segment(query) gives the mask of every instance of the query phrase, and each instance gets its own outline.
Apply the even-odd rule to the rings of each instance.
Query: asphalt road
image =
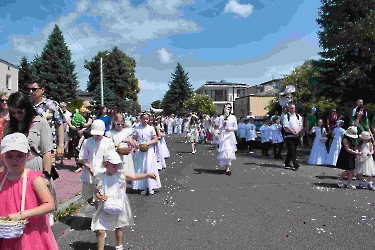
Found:
[[[123,228],[123,242],[125,249],[266,249],[364,249],[373,249],[375,201],[375,192],[367,190],[354,190],[337,188],[336,181],[341,171],[327,167],[302,164],[297,172],[281,168],[283,161],[260,156],[260,150],[256,150],[253,154],[237,153],[237,159],[233,162],[231,176],[224,175],[218,164],[214,145],[198,145],[198,152],[192,156],[190,144],[181,143],[181,137],[177,135],[167,135],[167,142],[172,156],[167,161],[167,169],[160,172],[163,187],[152,196],[141,196],[139,192],[131,191],[128,194],[136,226]],[[64,218],[52,228],[60,250],[74,249],[81,250],[96,249],[96,235],[90,229],[91,219],[94,213],[94,207],[86,206],[77,215]],[[115,232],[107,232],[106,249],[115,249]],[[305,163],[308,155],[307,150],[298,156]]]

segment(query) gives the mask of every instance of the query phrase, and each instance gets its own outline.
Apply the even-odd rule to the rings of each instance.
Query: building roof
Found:
[[[78,90],[77,93],[78,96],[92,96],[94,95],[90,92],[86,91]]]
[[[2,59],[0,59],[0,62],[2,62],[17,69],[21,68],[17,66],[6,61]]]
[[[245,86],[248,84],[242,83],[237,83],[227,82],[224,80],[219,81],[221,82],[210,81],[206,81],[205,85],[238,85]]]

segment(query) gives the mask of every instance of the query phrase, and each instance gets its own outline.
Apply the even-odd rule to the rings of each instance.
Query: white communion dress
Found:
[[[328,153],[327,153],[325,141],[322,141],[321,139],[323,135],[326,131],[325,128],[321,128],[317,127],[312,129],[312,132],[316,134],[313,144],[308,161],[308,164],[313,165],[322,165],[326,164],[326,161]]]
[[[337,127],[336,127],[333,132],[334,136],[329,152],[326,159],[326,165],[336,166],[337,160],[341,149],[342,143],[342,138],[345,131],[343,128]]]
[[[227,117],[221,116],[219,122],[220,135],[219,144],[219,150],[218,148],[219,153],[218,157],[220,166],[229,166],[231,165],[231,161],[236,159],[236,155],[235,154],[237,150],[237,145],[236,147],[237,142],[236,140],[235,131],[237,131],[237,121],[235,116],[234,115],[230,115]],[[227,129],[231,130],[229,132],[225,131]]]

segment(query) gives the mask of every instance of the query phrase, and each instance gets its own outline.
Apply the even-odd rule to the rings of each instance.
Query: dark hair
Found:
[[[363,108],[363,113],[364,113],[361,118],[360,122],[362,123],[366,123],[367,116],[367,112],[364,106],[362,105],[361,105],[357,107],[354,118],[356,119],[357,118],[357,114],[359,111],[359,110]]]
[[[198,118],[197,120],[196,116],[192,116],[190,120],[190,124],[189,122],[190,125],[195,124],[199,123],[198,122]],[[193,120],[194,118],[194,122]]]
[[[224,106],[223,108],[222,115],[226,114],[225,113],[225,107],[228,105],[230,105],[233,110],[233,107],[231,103],[227,102]]]
[[[34,84],[34,83],[38,84],[38,87],[41,88],[46,88],[47,84],[46,80],[42,79],[39,78],[39,77],[35,77],[27,84]]]
[[[279,116],[274,116],[272,119],[273,124],[274,123],[278,120],[279,120]]]
[[[21,131],[18,126],[19,121],[13,116],[11,114],[9,124],[10,132],[13,133],[19,132],[24,134],[28,136],[29,131],[33,119],[37,114],[30,100],[29,96],[27,96],[21,92],[15,92],[10,95],[8,101],[8,106],[14,108],[21,109],[25,110],[25,113],[23,122],[25,125]]]
[[[97,117],[103,116],[102,115],[102,110],[106,108],[107,107],[103,105],[99,107],[101,108],[98,109]]]

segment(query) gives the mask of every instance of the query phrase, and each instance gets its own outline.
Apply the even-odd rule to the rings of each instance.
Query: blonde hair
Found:
[[[117,113],[113,116],[113,120],[116,121],[123,121],[124,119],[123,115],[121,113]]]

